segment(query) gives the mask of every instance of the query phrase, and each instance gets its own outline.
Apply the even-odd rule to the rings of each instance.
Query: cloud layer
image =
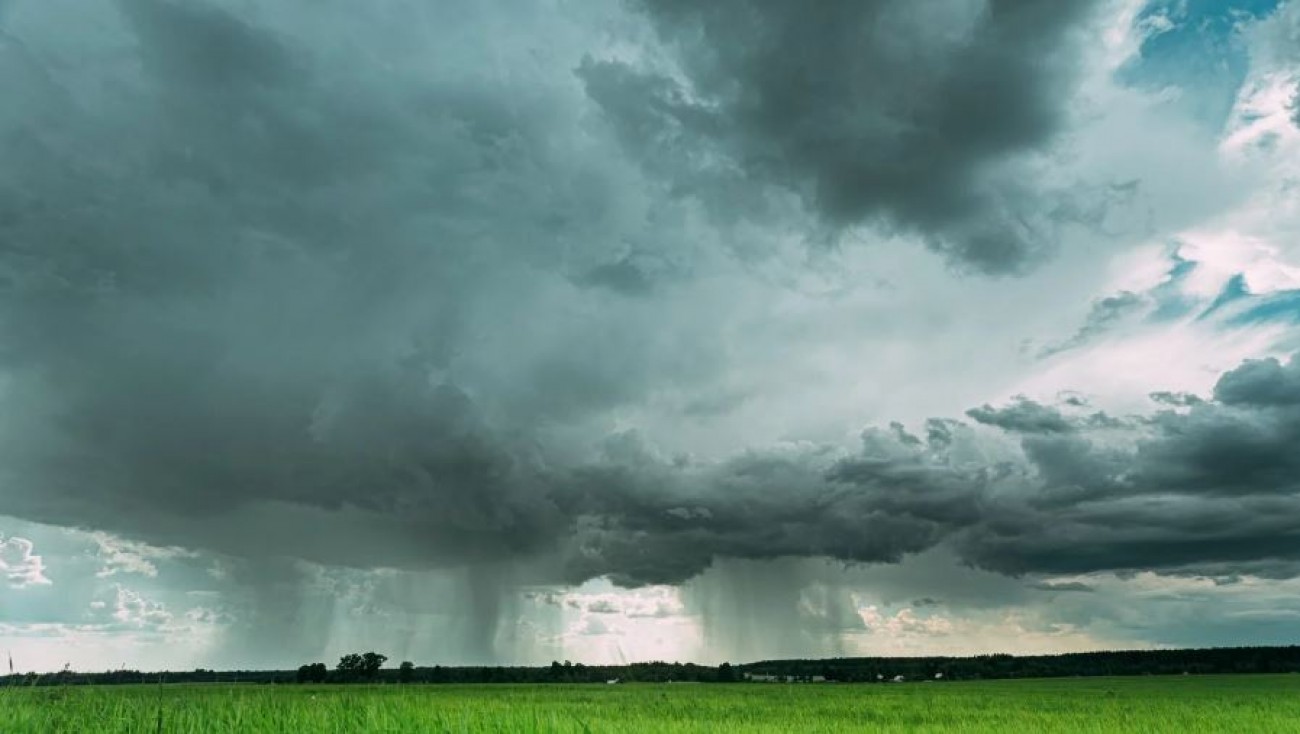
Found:
[[[1271,359],[1248,362],[1220,377],[1211,399],[1149,415],[1117,418],[1071,406],[1046,406],[1027,400],[969,411],[976,422],[998,428],[994,434],[957,421],[931,420],[924,439],[901,428],[867,430],[861,453],[838,457],[826,447],[751,455],[698,470],[649,462],[637,473],[624,466],[602,472],[588,495],[578,557],[596,573],[650,584],[680,582],[705,569],[715,557],[763,558],[808,555],[862,562],[891,562],[941,544],[951,546],[966,563],[1009,574],[1151,570],[1218,575],[1245,572],[1290,578],[1298,573],[1300,517],[1294,510],[1300,471],[1290,449],[1300,429],[1300,359],[1284,363]]]
[[[1223,102],[1186,79],[1159,80],[1162,15],[1133,3],[993,0],[826,2],[809,9],[778,2],[550,4],[384,0],[362,15],[351,3],[14,0],[0,13],[0,187],[0,509],[18,519],[92,531],[105,562],[92,576],[157,579],[165,561],[198,566],[197,550],[223,558],[270,636],[304,618],[325,619],[331,573],[374,573],[356,591],[443,615],[437,599],[381,575],[394,568],[424,575],[468,598],[461,615],[494,620],[513,613],[504,589],[605,578],[622,586],[703,583],[693,604],[731,616],[737,595],[786,598],[758,568],[816,558],[888,566],[932,557],[1010,577],[1108,573],[1288,579],[1299,575],[1300,363],[1296,351],[1293,178],[1296,4],[1214,21],[1244,69],[1222,132],[1179,115]],[[927,629],[929,616],[853,606],[832,590],[799,596],[799,624],[832,630]],[[140,627],[179,626],[181,616],[122,583],[100,609]],[[47,578],[30,541],[0,539],[0,578],[28,593]],[[469,621],[458,631],[467,659],[488,660],[502,630]],[[601,622],[613,597],[567,606]],[[1081,591],[1092,581],[1043,581],[1042,593]]]

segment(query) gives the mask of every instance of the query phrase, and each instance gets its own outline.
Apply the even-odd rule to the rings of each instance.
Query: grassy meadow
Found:
[[[966,732],[1300,732],[1300,674],[1265,676],[1203,676],[1019,680],[861,685],[823,684],[675,684],[587,685],[359,686],[162,685],[0,689],[0,732],[92,732],[108,734],[175,732],[611,732],[861,732],[865,731]]]

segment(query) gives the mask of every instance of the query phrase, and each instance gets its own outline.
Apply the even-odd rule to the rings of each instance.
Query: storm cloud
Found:
[[[838,456],[828,448],[753,454],[701,470],[650,463],[603,468],[583,505],[587,519],[579,527],[579,577],[600,574],[631,583],[680,582],[705,569],[713,559],[823,556],[851,562],[886,563],[937,546],[951,547],[968,564],[1010,574],[1059,574],[1160,569],[1175,573],[1221,575],[1234,566],[1273,576],[1290,577],[1300,572],[1299,465],[1291,447],[1300,439],[1300,359],[1250,361],[1220,377],[1212,399],[1177,410],[1113,420],[1097,413],[1067,416],[1061,410],[1022,400],[1000,410],[986,406],[969,412],[977,422],[997,428],[994,434],[958,423],[924,441],[898,428],[866,430],[861,452]]]
[[[752,188],[746,198],[761,208],[766,184],[798,193],[831,226],[842,227],[873,219],[922,234],[931,245],[963,266],[994,273],[1020,270],[1050,247],[1054,238],[1051,194],[1034,185],[1032,160],[1067,126],[1066,108],[1077,74],[1076,52],[1095,3],[1081,2],[1062,7],[1036,2],[946,2],[931,7],[892,1],[818,3],[814,8],[751,0],[707,4],[650,0],[639,3],[653,20],[675,71],[592,57],[580,67],[579,74],[633,153],[682,192],[716,199],[733,210],[739,189]]]
[[[1176,345],[1204,337],[1206,359],[1135,358],[1111,373],[1091,362],[1145,306],[1227,268],[1141,261],[1162,282],[1113,282],[1120,238],[1148,239],[1146,224],[1106,235],[1071,226],[1078,181],[1138,181],[1122,151],[1079,165],[1072,155],[1111,131],[1073,135],[1087,120],[1080,91],[1109,4],[994,0],[827,2],[808,9],[777,2],[550,4],[384,0],[363,13],[347,2],[250,4],[231,0],[13,0],[0,4],[0,513],[36,525],[94,531],[115,581],[161,573],[129,548],[172,548],[190,578],[223,576],[253,611],[241,652],[253,654],[298,626],[294,652],[317,654],[334,615],[365,617],[372,603],[405,609],[402,646],[421,650],[423,614],[450,619],[461,659],[490,663],[505,643],[514,589],[602,580],[624,587],[687,584],[702,615],[738,616],[747,596],[791,607],[730,633],[729,646],[789,622],[839,633],[866,625],[847,594],[805,565],[827,558],[858,569],[951,561],[1002,594],[1016,577],[1107,572],[1286,578],[1300,576],[1300,364],[1284,326],[1222,338],[1220,321],[1176,322]],[[27,590],[57,576],[28,539],[0,536],[0,582]],[[182,622],[123,581],[94,610],[157,628]],[[1062,390],[1107,390],[1129,375],[1153,401],[1097,407]],[[930,629],[904,612],[873,611],[872,625]],[[1123,189],[1154,209],[1169,177]],[[1042,581],[1042,591],[1086,591],[1091,581]],[[795,633],[770,649],[794,654],[807,638]],[[782,588],[783,572],[816,590]],[[221,569],[198,569],[200,550]]]
[[[41,9],[19,6],[13,24],[46,44],[6,42],[5,50],[24,71],[24,110],[4,131],[3,330],[10,413],[3,450],[14,478],[5,510],[49,522],[97,525],[164,543],[199,544],[231,552],[280,553],[362,565],[517,554],[552,538],[562,523],[546,497],[530,435],[537,423],[617,403],[638,392],[636,372],[582,352],[596,345],[569,344],[589,326],[609,331],[615,318],[557,325],[530,343],[503,332],[481,343],[488,323],[516,324],[512,333],[535,332],[524,316],[549,308],[583,308],[555,248],[561,245],[582,265],[582,241],[599,248],[597,230],[604,174],[571,160],[542,120],[566,115],[561,101],[509,92],[526,78],[471,84],[459,68],[410,80],[361,76],[340,38],[304,47],[301,26],[276,28],[273,17],[244,18],[219,5],[133,0],[94,8],[114,35],[88,38],[88,50],[60,48],[43,33]],[[464,365],[492,393],[500,431],[452,373],[454,359],[503,366]],[[302,542],[328,524],[366,538],[376,557],[358,557],[334,539]],[[561,168],[574,183],[531,187],[528,180]],[[91,80],[118,90],[102,97],[70,88]],[[395,41],[389,52],[398,59],[417,50]]]

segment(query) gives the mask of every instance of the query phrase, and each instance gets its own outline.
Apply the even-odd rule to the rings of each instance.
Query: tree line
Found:
[[[742,679],[735,667],[728,663],[715,667],[684,663],[650,662],[616,666],[586,665],[569,661],[554,661],[546,667],[506,666],[416,666],[407,660],[394,669],[382,669],[382,662],[387,657],[373,653],[344,656],[332,671],[320,662],[300,666],[295,676],[295,683],[340,683],[363,682],[398,683],[606,683],[612,681],[627,682],[733,682]]]
[[[711,666],[688,663],[648,662],[609,666],[555,661],[545,666],[418,666],[406,660],[394,668],[385,668],[388,656],[373,652],[344,654],[332,668],[321,662],[306,663],[295,670],[223,671],[203,669],[169,672],[144,672],[123,669],[99,673],[65,670],[47,674],[26,673],[0,676],[0,685],[47,685],[172,683],[383,684],[529,683],[683,682],[722,683],[762,680],[857,683],[928,680],[957,680],[1096,676],[1300,673],[1300,646],[1092,652],[1028,656],[1000,654],[965,657],[872,657],[762,661],[748,664]]]
[[[901,675],[906,680],[942,680],[1103,676],[1300,673],[1300,646],[1288,646],[1091,652],[1025,656],[996,654],[967,657],[855,658],[762,661],[744,666],[745,672],[755,675],[800,676],[820,676],[829,681],[852,682],[890,681]]]

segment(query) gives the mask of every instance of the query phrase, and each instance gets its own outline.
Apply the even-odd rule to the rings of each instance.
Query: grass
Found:
[[[1300,732],[1300,675],[1064,679],[864,685],[698,684],[424,686],[321,686],[188,685],[0,689],[0,733],[13,734],[32,732],[135,734],[170,732],[453,732],[580,732],[628,734],[639,732],[840,732],[881,731],[938,732],[1174,732]]]

